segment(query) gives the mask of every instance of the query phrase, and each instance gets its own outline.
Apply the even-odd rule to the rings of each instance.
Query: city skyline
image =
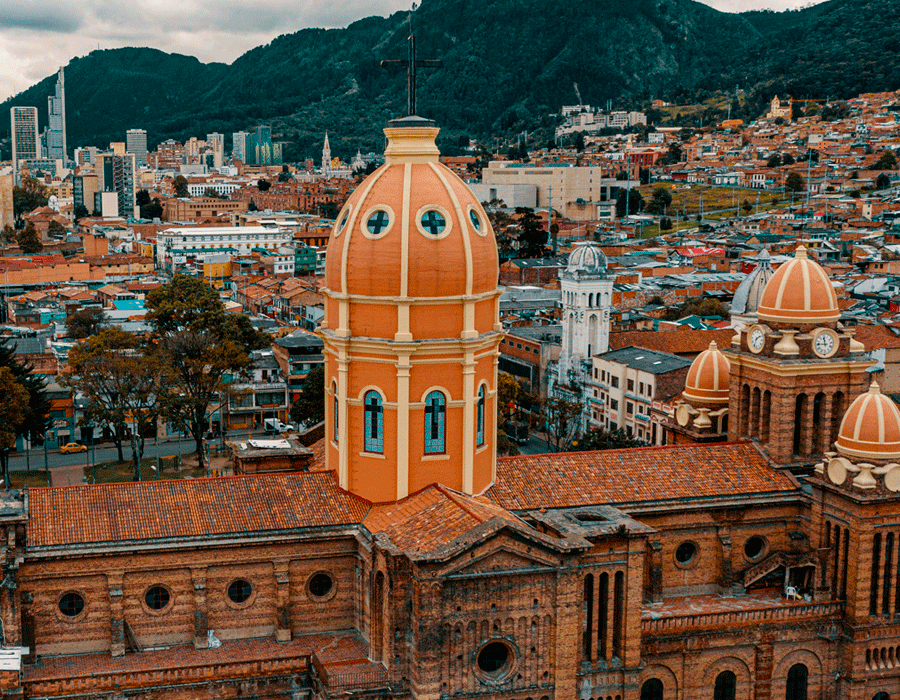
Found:
[[[410,0],[350,0],[339,5],[317,3],[313,0],[288,3],[281,0],[256,7],[232,0],[213,4],[202,0],[171,5],[160,5],[148,0],[137,0],[128,16],[124,16],[107,0],[93,0],[77,3],[72,0],[37,0],[6,3],[0,23],[0,99],[7,99],[48,76],[77,56],[82,56],[97,48],[108,49],[130,46],[147,46],[168,52],[192,55],[205,62],[231,62],[248,50],[267,43],[277,36],[307,27],[342,27],[366,16],[385,15],[411,6]],[[757,9],[796,9],[816,3],[809,0],[703,0],[706,4],[723,11],[736,12]]]

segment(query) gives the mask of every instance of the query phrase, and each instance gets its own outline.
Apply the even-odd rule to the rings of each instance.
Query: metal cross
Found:
[[[436,236],[440,235],[443,231],[446,225],[446,222],[441,214],[433,210],[425,213],[422,217],[422,224],[424,228],[426,228],[431,235]]]
[[[386,228],[389,222],[388,214],[384,210],[379,210],[370,217],[367,223],[367,228],[372,235],[378,235]]]
[[[408,97],[407,116],[412,116],[416,114],[416,72],[417,68],[438,68],[442,66],[442,61],[433,59],[416,59],[415,37],[412,33],[408,38],[409,46],[408,60],[382,60],[380,63],[381,67],[393,69],[400,68],[406,68],[408,73]]]

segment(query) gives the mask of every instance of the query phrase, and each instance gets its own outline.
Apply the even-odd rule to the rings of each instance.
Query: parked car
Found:
[[[60,447],[60,452],[64,454],[73,453],[83,452],[87,450],[87,446],[74,442],[70,442]]]

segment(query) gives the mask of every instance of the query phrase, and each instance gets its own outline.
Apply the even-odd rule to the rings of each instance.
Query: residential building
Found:
[[[287,378],[289,397],[291,403],[299,396],[304,380],[311,369],[324,364],[323,343],[321,339],[304,330],[298,330],[288,335],[275,339],[273,346],[274,357],[281,369],[282,376]]]
[[[212,253],[232,252],[241,255],[248,255],[253,248],[262,248],[274,251],[290,242],[292,234],[276,227],[258,226],[246,226],[244,227],[175,227],[159,232],[157,239],[157,264],[161,267],[168,264],[177,263],[189,253],[207,252]]]
[[[104,210],[101,194],[115,193],[117,215],[123,217],[136,217],[136,200],[135,177],[136,167],[134,154],[126,153],[119,155],[111,153],[97,153],[97,164],[95,170],[99,179],[99,191],[95,196],[95,210]]]

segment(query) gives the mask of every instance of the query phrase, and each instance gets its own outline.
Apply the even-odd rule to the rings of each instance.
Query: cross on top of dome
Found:
[[[417,68],[438,68],[442,66],[442,61],[434,59],[419,59],[416,57],[415,36],[411,32],[408,38],[408,58],[404,60],[384,60],[380,62],[381,67],[392,69],[407,68],[407,87],[408,93],[407,116],[416,116],[417,82]]]

